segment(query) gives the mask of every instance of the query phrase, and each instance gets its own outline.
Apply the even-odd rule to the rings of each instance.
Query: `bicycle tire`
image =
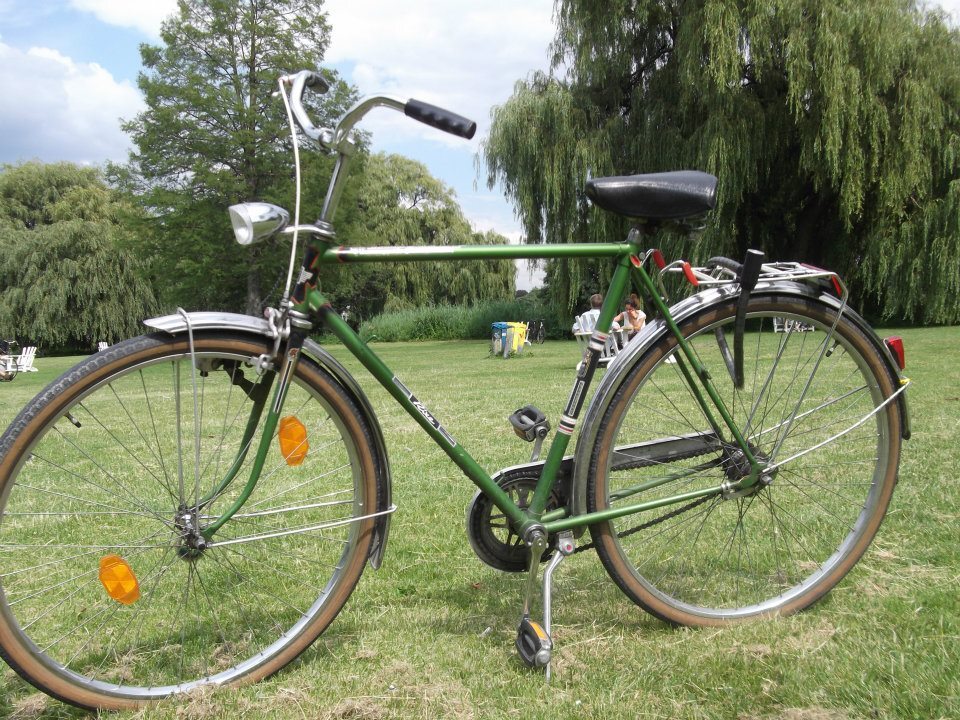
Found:
[[[300,655],[337,616],[361,576],[369,553],[379,488],[369,427],[339,384],[309,358],[301,358],[283,410],[304,422],[309,449],[300,465],[289,465],[273,440],[258,486],[242,509],[213,536],[211,547],[201,551],[185,547],[184,506],[210,494],[237,456],[255,386],[273,373],[258,374],[249,362],[269,349],[265,341],[245,334],[195,333],[196,369],[185,336],[152,335],[131,339],[84,361],[51,384],[23,410],[0,440],[0,654],[21,676],[50,695],[84,708],[129,709],[204,686],[240,685],[267,677]],[[111,555],[123,557],[138,578],[140,599],[126,605],[110,597],[98,563]],[[246,482],[261,431],[258,427],[239,473],[193,518],[208,524],[234,502]]]
[[[721,396],[753,450],[769,464],[785,463],[749,494],[715,493],[694,501],[677,502],[591,527],[592,536],[607,572],[632,601],[663,620],[679,625],[719,625],[761,616],[786,615],[808,607],[835,586],[858,561],[878,530],[897,480],[900,449],[900,411],[896,402],[883,403],[896,389],[896,380],[873,344],[854,323],[827,304],[796,295],[752,296],[747,307],[745,387],[735,390],[714,331],[723,329],[731,343],[737,300],[730,300],[695,314],[680,324],[680,332],[710,372]],[[661,499],[695,489],[717,487],[746,473],[743,458],[719,441],[682,377],[683,360],[676,339],[668,333],[648,350],[624,379],[600,422],[587,485],[587,508],[591,511]],[[773,318],[784,317],[813,326],[817,333],[773,332]]]

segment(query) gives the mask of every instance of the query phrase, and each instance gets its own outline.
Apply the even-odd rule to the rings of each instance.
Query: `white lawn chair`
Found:
[[[17,366],[17,372],[36,372],[39,370],[33,366],[37,350],[36,346],[31,346],[23,348],[23,349],[19,357],[16,358],[15,362]]]
[[[812,325],[789,319],[780,317],[773,317],[773,328],[775,333],[792,332],[808,332],[816,330]]]
[[[105,350],[109,347],[108,343],[104,341],[99,341],[97,345],[97,352],[101,352]]]
[[[582,358],[586,354],[592,334],[596,324],[596,317],[594,313],[587,312],[576,318],[574,335],[580,347]],[[616,355],[620,346],[625,342],[626,336],[625,331],[612,329],[603,349],[598,365],[604,367],[610,363]],[[619,346],[615,335],[619,337]]]

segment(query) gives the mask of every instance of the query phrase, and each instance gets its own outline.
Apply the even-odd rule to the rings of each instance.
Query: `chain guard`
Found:
[[[523,540],[511,527],[507,518],[482,491],[477,491],[467,508],[466,524],[467,536],[474,551],[480,560],[492,568],[506,572],[524,572],[528,570],[528,550]],[[540,467],[503,470],[503,475],[497,479],[497,485],[506,492],[521,509],[526,509],[531,503],[540,472]],[[555,487],[548,498],[546,510],[550,511],[561,506],[561,498]],[[552,538],[540,561],[546,561],[554,552],[556,539]]]

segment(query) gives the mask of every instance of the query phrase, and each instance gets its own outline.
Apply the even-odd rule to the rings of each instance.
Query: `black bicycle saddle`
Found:
[[[585,186],[587,197],[598,207],[627,217],[654,220],[678,220],[703,214],[715,207],[717,177],[698,171],[686,170],[660,173],[595,178],[588,181]]]

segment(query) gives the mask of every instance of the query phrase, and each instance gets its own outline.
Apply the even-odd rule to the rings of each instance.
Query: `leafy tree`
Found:
[[[740,0],[558,0],[552,75],[538,74],[518,84],[511,99],[497,110],[484,151],[490,183],[500,180],[517,203],[530,241],[621,238],[627,226],[622,220],[588,207],[581,190],[586,177],[698,167],[720,178],[718,207],[703,237],[673,238],[666,251],[702,260],[717,250],[741,257],[747,247],[760,247],[772,258],[803,260],[839,270],[873,311],[884,316],[928,322],[960,321],[960,116],[960,33],[948,28],[938,11],[927,12],[908,0],[774,0],[762,4]],[[568,308],[608,271],[606,266],[559,261],[548,266],[547,280],[556,300]]]
[[[145,234],[146,249],[155,260],[153,270],[163,290],[165,304],[231,307],[257,313],[272,280],[282,274],[287,257],[277,241],[245,248],[235,245],[226,212],[227,205],[246,200],[264,200],[292,206],[292,157],[283,103],[273,96],[279,75],[305,68],[317,68],[329,43],[329,27],[320,1],[307,0],[180,0],[178,14],[162,25],[162,46],[141,45],[144,69],[138,80],[148,108],[124,126],[137,146],[128,168],[112,168],[112,180],[129,190],[152,212],[152,232]],[[321,98],[308,97],[313,115],[323,124],[338,116],[355,98],[352,90],[330,73],[331,91]],[[307,177],[315,181],[305,189],[305,198],[319,195],[315,180],[330,166],[329,158],[308,151],[304,153]]]
[[[380,153],[365,157],[340,206],[337,228],[352,246],[408,245],[465,245],[482,243],[503,244],[507,239],[493,232],[475,233],[463,216],[452,190],[431,175],[424,165],[408,158]],[[513,297],[515,272],[512,260],[422,263],[401,263],[378,266],[352,265],[346,269],[330,268],[322,278],[330,296],[339,307],[349,305],[363,318],[383,311],[438,304],[466,305],[486,300],[507,299]]]
[[[4,167],[0,175],[0,336],[40,344],[49,349],[67,348],[89,350],[100,340],[113,341],[142,332],[141,320],[155,313],[157,305],[152,289],[143,279],[143,267],[135,255],[122,247],[131,240],[124,226],[132,210],[107,189],[97,170],[64,163],[49,165],[32,163]]]

